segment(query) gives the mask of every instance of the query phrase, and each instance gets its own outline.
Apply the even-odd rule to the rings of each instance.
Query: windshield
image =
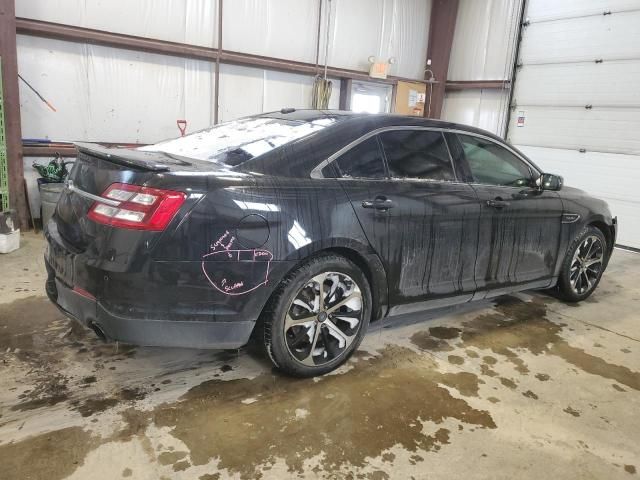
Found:
[[[181,137],[142,147],[138,150],[162,152],[183,157],[214,162],[231,166],[236,166],[270,151],[275,148],[315,132],[334,122],[335,118],[323,118],[308,122],[295,121],[264,117],[251,117],[225,123]]]

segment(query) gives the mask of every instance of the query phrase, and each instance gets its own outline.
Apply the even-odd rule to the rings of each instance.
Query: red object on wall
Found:
[[[187,124],[187,120],[181,119],[183,120],[179,119],[176,121],[179,131],[180,129],[181,136],[185,136],[186,132]]]

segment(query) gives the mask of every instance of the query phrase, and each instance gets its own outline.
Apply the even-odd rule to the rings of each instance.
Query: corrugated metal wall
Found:
[[[606,200],[620,223],[618,243],[640,249],[640,195],[637,188],[640,177],[640,37],[640,0],[529,0],[526,15],[530,25],[524,28],[519,61],[522,65],[517,75],[513,101],[516,107],[510,121],[508,140],[519,147],[544,169],[564,176],[566,184],[581,188]],[[517,127],[515,118],[524,114],[524,126]]]

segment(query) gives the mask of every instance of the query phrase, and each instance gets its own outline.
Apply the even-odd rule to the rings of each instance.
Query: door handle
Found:
[[[486,203],[488,206],[493,208],[500,209],[509,206],[509,202],[505,201],[498,197],[498,198],[491,200],[487,200]]]
[[[378,196],[373,200],[366,200],[361,202],[362,208],[374,209],[384,211],[394,207],[395,205],[393,201],[382,196]]]

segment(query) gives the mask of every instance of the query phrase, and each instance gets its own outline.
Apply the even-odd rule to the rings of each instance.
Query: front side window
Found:
[[[491,141],[481,138],[467,135],[457,134],[473,179],[477,183],[492,185],[520,187],[532,185],[532,171],[523,161],[503,147]]]
[[[456,179],[447,147],[442,133],[438,131],[418,130],[395,130],[386,132],[380,135],[391,177],[400,178],[438,180],[436,181],[451,181]]]
[[[345,178],[365,178],[378,179],[385,178],[386,174],[382,155],[376,137],[371,137],[352,148],[339,157],[336,161],[337,166],[342,177]]]

